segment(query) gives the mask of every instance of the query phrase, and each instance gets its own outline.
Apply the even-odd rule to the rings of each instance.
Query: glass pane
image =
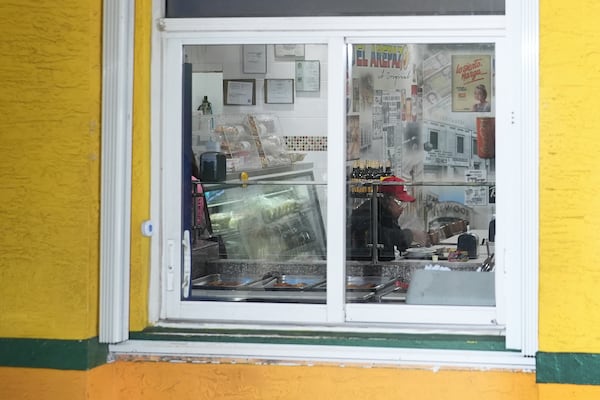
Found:
[[[321,80],[320,67],[327,64],[327,47],[323,45],[268,45],[223,45],[185,46],[186,61],[191,67],[193,78],[200,73],[202,79],[193,79],[189,104],[185,104],[191,128],[184,136],[189,136],[189,149],[183,148],[183,154],[192,154],[192,184],[183,206],[184,228],[186,224],[186,210],[191,209],[192,233],[191,288],[189,300],[265,302],[325,303],[326,251],[326,219],[327,131],[327,92]],[[184,186],[189,182],[184,171]]]
[[[347,202],[347,302],[491,306],[495,304],[493,265],[494,240],[490,233],[495,221],[495,116],[494,75],[495,45],[486,43],[472,44],[398,44],[394,45],[360,44],[352,46],[347,96],[347,171],[348,179]]]

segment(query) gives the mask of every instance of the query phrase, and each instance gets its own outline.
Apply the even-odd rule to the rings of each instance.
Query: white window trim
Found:
[[[269,364],[300,365],[331,364],[336,365],[362,365],[370,367],[407,367],[428,368],[434,370],[441,368],[467,368],[471,369],[520,371],[531,372],[535,370],[535,357],[524,357],[518,352],[475,351],[372,347],[313,345],[285,345],[250,343],[216,343],[130,340],[121,344],[109,346],[111,351],[117,358],[121,354],[130,359],[133,354],[143,358],[158,355],[162,356],[169,355],[175,360],[185,359],[200,362],[210,362],[216,359],[218,363],[236,363],[260,360],[268,360]]]
[[[514,188],[513,176],[521,176],[518,186],[525,197],[514,200],[514,205],[507,201],[507,207],[517,206],[522,211],[527,203],[527,212],[521,212],[522,229],[515,235],[511,231],[512,242],[517,245],[510,250],[511,254],[498,254],[499,258],[511,256],[523,261],[529,267],[519,271],[501,271],[507,274],[515,273],[520,284],[510,289],[515,303],[520,304],[519,312],[507,315],[507,347],[521,348],[521,356],[533,356],[537,348],[537,300],[538,256],[537,252],[538,224],[538,142],[539,138],[538,107],[538,23],[537,16],[539,5],[536,1],[523,3],[507,0],[507,17],[512,14],[513,6],[520,8],[517,14],[523,18],[510,18],[510,23],[518,26],[515,36],[511,38],[515,44],[523,48],[522,60],[524,67],[518,70],[524,82],[522,97],[514,101],[518,107],[511,111],[513,118],[512,124],[517,124],[522,132],[527,132],[520,144],[522,165],[527,166],[517,175],[498,176],[498,185],[510,183]],[[161,317],[158,306],[159,302],[156,278],[159,268],[157,255],[161,252],[153,239],[152,256],[152,271],[150,317],[152,321],[159,321]],[[159,27],[177,34],[176,30],[199,29],[198,20],[160,20]],[[223,21],[211,19],[201,21],[205,30],[221,28],[221,36],[226,33],[228,24],[222,25]],[[159,220],[160,211],[157,206],[160,195],[153,185],[152,198],[152,215],[154,220]],[[159,143],[160,130],[155,123],[158,118],[157,105],[153,103],[153,122],[152,139],[154,143]],[[496,17],[491,17],[478,28],[493,35]],[[362,27],[381,26],[382,19],[374,18],[360,18]],[[331,30],[342,29],[338,23],[318,18],[319,23]],[[107,320],[119,320],[127,326],[123,313],[114,313],[109,312]],[[415,18],[413,23],[409,17],[403,21],[405,27],[420,26],[421,18]],[[156,82],[155,67],[161,56],[153,51],[153,82]],[[300,30],[303,24],[294,25],[289,19],[284,19],[287,29]],[[499,224],[497,233],[499,237],[507,235],[506,228]],[[153,160],[160,159],[160,150],[153,146]],[[122,265],[121,272],[128,272],[128,261],[121,260]],[[442,26],[453,17],[439,17],[439,22]],[[159,168],[153,161],[153,182]],[[107,256],[111,250],[103,247],[101,256]],[[161,90],[153,84],[153,98]],[[260,19],[255,19],[258,28],[265,29]],[[154,40],[158,44],[160,34],[155,31]],[[343,182],[344,177],[330,177],[333,180]],[[260,43],[265,42],[264,38],[258,37],[255,42]],[[104,96],[109,96],[111,88],[107,88]],[[535,115],[535,118],[521,118],[525,115]],[[108,178],[103,170],[103,182]],[[378,38],[366,35],[371,41]],[[108,204],[108,209],[116,204]],[[528,242],[527,247],[520,245]],[[122,221],[127,226],[129,221]],[[109,342],[118,341],[113,338]]]
[[[127,339],[129,331],[129,269],[130,253],[131,187],[132,129],[134,1],[106,0],[104,4],[103,36],[102,113],[101,191],[100,252],[100,305],[99,338],[101,342],[116,343]]]
[[[169,21],[165,23],[163,68],[161,81],[164,102],[160,113],[163,132],[170,132],[160,139],[161,159],[161,192],[171,194],[162,199],[161,239],[165,250],[162,255],[163,268],[159,273],[164,282],[182,282],[179,263],[174,260],[181,260],[181,231],[179,214],[181,171],[179,159],[170,157],[181,154],[181,138],[174,133],[181,131],[181,89],[180,80],[184,46],[190,44],[235,44],[248,41],[262,43],[299,41],[303,43],[327,43],[329,55],[327,62],[328,102],[328,176],[327,195],[329,199],[338,198],[340,193],[345,193],[345,146],[342,121],[346,118],[342,100],[345,84],[344,78],[346,41],[353,43],[397,43],[410,36],[410,43],[496,42],[497,55],[506,50],[505,30],[493,25],[499,22],[496,17],[484,24],[486,37],[478,30],[474,35],[468,23],[473,18],[457,17],[440,20],[436,17],[403,18],[385,18],[388,25],[405,27],[414,25],[413,21],[420,20],[420,26],[433,26],[437,29],[428,31],[421,28],[416,31],[391,29],[372,29],[377,23],[362,22],[357,33],[358,20],[354,18],[331,19],[325,26],[336,26],[336,32],[312,30],[312,20],[262,21],[259,26],[270,26],[259,31],[247,30],[244,22],[237,21],[244,28],[225,35],[221,32],[206,31],[206,23],[197,21],[197,28],[188,31],[189,23],[184,23],[184,30],[180,28],[181,21]],[[499,331],[504,331],[504,321],[499,320],[496,307],[446,307],[372,304],[368,305],[343,304],[344,256],[345,248],[343,235],[330,235],[328,237],[328,286],[327,305],[183,301],[180,297],[181,290],[178,284],[163,285],[159,320],[177,319],[202,321],[221,320],[225,314],[228,321],[262,321],[268,323],[342,324],[348,321],[371,323],[377,322],[400,323],[405,320],[414,323],[450,323],[454,320],[457,325],[495,325]],[[344,207],[330,207],[327,214],[327,232],[335,232],[346,225]],[[501,121],[508,121],[508,113],[504,113],[505,118],[497,118],[500,131],[506,131]],[[287,30],[295,22],[300,32]],[[500,59],[510,59],[505,53]],[[498,87],[509,87],[500,83]]]

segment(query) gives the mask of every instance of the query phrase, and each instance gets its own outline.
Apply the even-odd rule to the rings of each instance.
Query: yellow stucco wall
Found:
[[[53,2],[52,1],[0,2],[0,80],[3,84],[0,96],[2,115],[0,119],[0,210],[0,242],[2,250],[0,258],[0,337],[67,339],[81,339],[98,336],[99,239],[101,115],[101,32],[102,0]],[[151,5],[149,1],[137,1],[135,60],[136,64],[134,105],[132,177],[132,277],[131,325],[133,330],[142,329],[147,322],[149,239],[139,235],[141,222],[149,218],[149,121],[150,97],[149,93]]]
[[[0,203],[0,337],[47,338],[77,339],[95,336],[98,331],[99,192],[101,79],[101,0],[74,0],[54,1],[24,0],[16,2],[0,1],[0,83]]]
[[[202,400],[236,399],[253,400],[285,399],[289,400],[354,398],[358,399],[407,398],[422,400],[533,400],[597,400],[600,396],[600,386],[552,384],[535,385],[535,374],[514,372],[443,370],[439,371],[391,368],[370,368],[323,366],[293,366],[214,364],[174,364],[154,362],[116,362],[98,367],[88,371],[62,371],[47,369],[13,368],[0,368],[0,398],[9,400],[32,399],[59,400],[147,400],[161,399]]]
[[[214,364],[180,364],[149,362],[119,362],[98,367],[90,371],[60,371],[40,369],[22,369],[0,368],[0,381],[8,383],[0,386],[0,399],[32,399],[63,400],[80,399],[103,400],[148,400],[179,399],[183,400],[226,399],[254,400],[283,399],[287,400],[324,399],[328,400],[350,398],[379,400],[383,398],[408,398],[422,400],[480,400],[484,395],[486,400],[528,400],[537,399],[537,391],[534,374],[449,370],[438,371],[390,368],[372,368],[325,366],[293,366]]]
[[[513,374],[509,372],[494,372],[452,371],[408,370],[392,368],[371,369],[358,367],[316,366],[309,367],[264,365],[206,364],[163,364],[158,369],[154,363],[140,362],[120,362],[115,366],[118,385],[126,399],[141,399],[143,385],[143,396],[145,400],[163,399],[166,393],[176,393],[178,398],[187,399],[284,399],[288,400],[303,399],[341,399],[345,398],[372,399],[409,397],[421,400],[456,399],[480,399],[481,393],[485,391],[488,400],[504,400],[535,399],[534,374]]]
[[[131,250],[131,272],[130,331],[140,331],[148,325],[148,295],[150,255],[150,239],[141,235],[141,223],[150,218],[150,106],[151,102],[150,89],[150,66],[151,10],[151,0],[136,1],[136,14],[135,18],[136,32],[134,43],[134,62],[135,66],[134,85],[132,156],[132,193]]]
[[[600,225],[600,209],[598,205],[600,182],[600,138],[598,134],[600,123],[598,89],[600,85],[600,52],[597,44],[600,37],[600,26],[596,17],[600,12],[600,3],[593,0],[570,2],[555,0],[542,0],[541,4],[540,63],[540,158],[541,184],[540,265],[540,351],[600,353],[600,338],[595,332],[600,331],[600,298],[597,287],[600,280],[600,270],[595,259]]]

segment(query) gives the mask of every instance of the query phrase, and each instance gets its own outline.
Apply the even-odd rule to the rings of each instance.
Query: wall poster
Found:
[[[492,79],[491,59],[491,55],[452,55],[452,111],[457,112],[490,112],[492,95],[491,90],[491,77]]]

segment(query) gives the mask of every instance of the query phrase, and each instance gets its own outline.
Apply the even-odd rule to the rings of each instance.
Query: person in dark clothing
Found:
[[[378,232],[377,242],[384,247],[379,249],[378,259],[384,261],[394,260],[395,256],[395,248],[401,252],[405,251],[410,245],[412,241],[412,235],[409,229],[403,230],[398,224],[398,220],[406,204],[415,201],[414,197],[407,193],[405,186],[401,184],[404,180],[394,176],[383,179],[383,182],[398,183],[394,185],[381,185],[378,192],[384,195],[378,198],[378,224],[377,222]],[[350,220],[350,230],[349,234],[350,258],[356,260],[372,260],[371,250],[373,241],[372,236],[372,206],[370,201],[367,201],[353,211]]]

